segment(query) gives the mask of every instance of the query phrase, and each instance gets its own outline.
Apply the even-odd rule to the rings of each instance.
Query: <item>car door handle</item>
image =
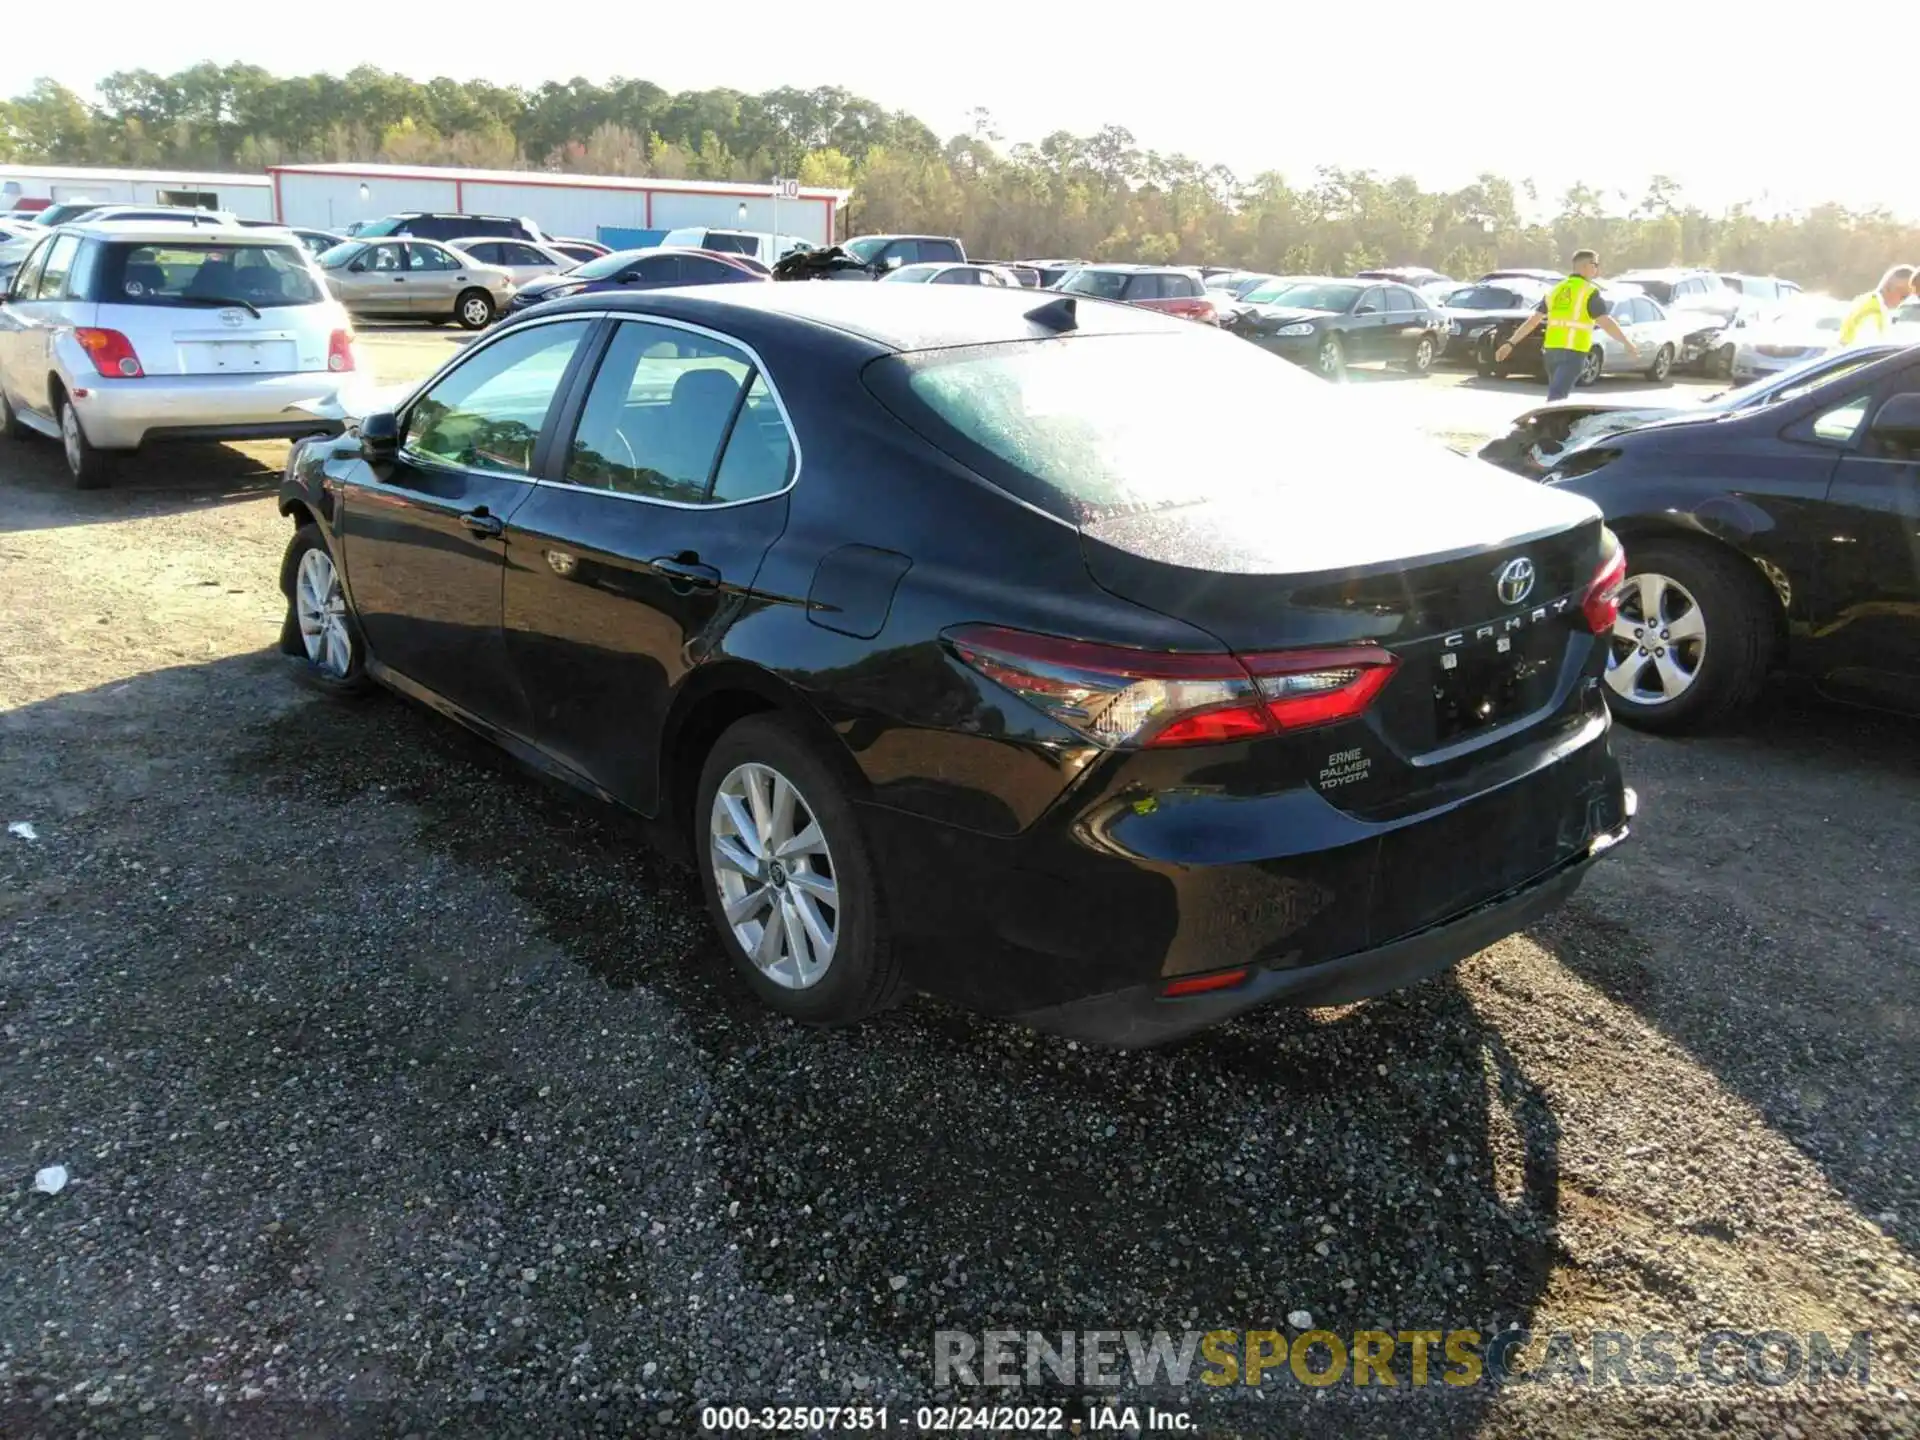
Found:
[[[666,576],[670,585],[676,592],[684,594],[699,589],[716,588],[721,582],[721,572],[714,566],[701,562],[697,553],[692,551],[683,551],[671,556],[657,557],[649,563],[653,569]]]
[[[482,537],[491,538],[500,536],[504,530],[504,523],[499,517],[492,515],[484,506],[473,511],[462,514],[460,518],[463,525],[473,533]]]

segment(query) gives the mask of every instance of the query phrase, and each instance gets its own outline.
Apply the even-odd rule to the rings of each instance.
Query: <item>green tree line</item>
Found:
[[[670,92],[645,80],[547,82],[534,90],[444,77],[422,82],[364,65],[344,75],[276,76],[257,66],[203,63],[167,76],[139,69],[106,76],[93,103],[49,79],[0,104],[0,161],[249,171],[293,161],[375,161],[704,179],[767,180],[778,174],[854,190],[848,232],[925,231],[963,235],[971,253],[1000,258],[1050,256],[1233,265],[1269,271],[1345,273],[1381,264],[1425,264],[1464,277],[1498,265],[1553,266],[1580,245],[1600,248],[1610,269],[1683,263],[1790,276],[1811,290],[1859,292],[1896,260],[1920,260],[1920,230],[1886,213],[1825,205],[1794,215],[1759,215],[1744,206],[1713,214],[1687,202],[1671,179],[1654,176],[1640,197],[1576,186],[1544,205],[1531,186],[1486,173],[1461,190],[1425,190],[1414,178],[1327,167],[1302,177],[1267,171],[1248,178],[1186,156],[1144,149],[1118,125],[1085,137],[1058,131],[1036,143],[1003,144],[983,110],[969,132],[942,139],[920,120],[834,87]]]

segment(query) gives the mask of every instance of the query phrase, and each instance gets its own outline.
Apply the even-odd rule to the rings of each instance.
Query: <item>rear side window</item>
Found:
[[[136,245],[106,244],[89,287],[89,296],[100,303],[169,306],[231,305],[242,301],[262,310],[320,303],[325,298],[302,250],[294,245],[241,245],[195,244],[183,241]]]
[[[1137,302],[1164,298],[1163,277],[1156,274],[1137,274],[1128,279],[1123,297],[1129,302]]]
[[[491,264],[501,263],[501,254],[502,248],[498,243],[489,241],[471,244],[464,247],[466,253],[482,263]]]
[[[964,258],[957,243],[946,239],[923,239],[918,242],[918,257],[922,260],[959,262]]]
[[[599,366],[568,455],[566,479],[571,484],[686,505],[754,498],[783,488],[792,461],[785,423],[748,356],[718,339],[640,322],[621,323]]]
[[[79,238],[70,234],[57,235],[48,254],[35,291],[35,298],[42,301],[59,300],[67,297],[69,276],[80,246]]]
[[[572,355],[593,322],[580,320],[526,326],[479,350],[416,401],[406,417],[404,446],[413,455],[445,465],[515,475],[529,474],[535,446]]]

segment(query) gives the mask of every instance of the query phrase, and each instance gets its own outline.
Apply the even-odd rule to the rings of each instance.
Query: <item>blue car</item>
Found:
[[[735,282],[765,282],[772,278],[765,268],[744,257],[697,249],[660,247],[610,253],[556,275],[536,280],[518,289],[505,311],[510,316],[542,302],[591,292],[653,289]]]

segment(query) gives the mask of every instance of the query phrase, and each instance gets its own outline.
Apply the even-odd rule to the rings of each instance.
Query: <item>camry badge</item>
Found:
[[[1535,582],[1535,570],[1530,558],[1520,557],[1510,561],[1499,571],[1496,582],[1497,595],[1502,604],[1511,606],[1522,603],[1531,592]]]

